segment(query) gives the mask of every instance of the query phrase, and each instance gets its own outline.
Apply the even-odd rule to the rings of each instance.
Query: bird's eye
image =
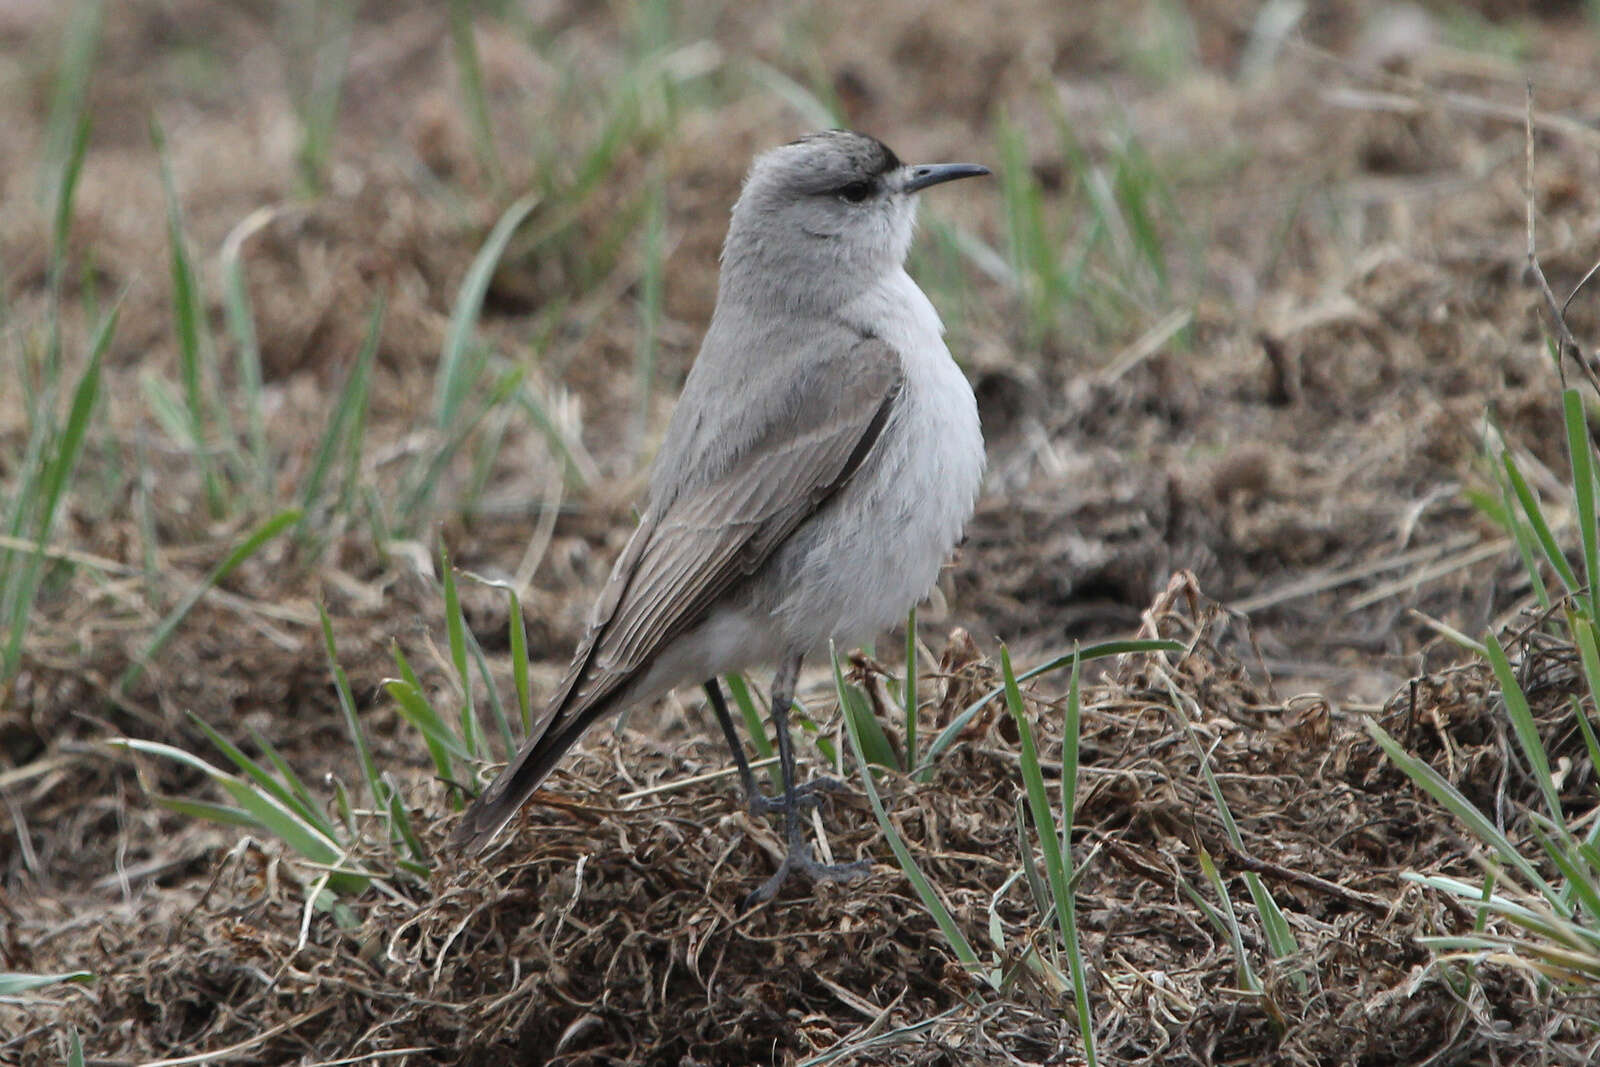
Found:
[[[854,181],[835,190],[836,195],[841,199],[850,203],[861,203],[872,193],[872,184],[867,181]]]

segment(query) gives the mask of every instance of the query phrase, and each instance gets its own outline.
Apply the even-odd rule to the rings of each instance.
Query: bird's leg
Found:
[[[759,792],[749,763],[737,733],[718,680],[713,676],[703,684],[704,692],[713,708],[736,765],[742,789],[752,810],[756,809],[758,800],[767,800]]]
[[[742,911],[773,898],[790,875],[799,872],[814,881],[851,879],[866,876],[871,866],[865,861],[843,864],[821,864],[812,858],[810,846],[805,839],[801,814],[802,794],[795,784],[795,759],[787,720],[801,664],[801,657],[795,655],[781,664],[774,679],[771,692],[771,712],[778,745],[784,791],[778,803],[784,817],[786,854],[777,872],[744,899]]]
[[[768,797],[760,792],[735,727],[722,690],[716,677],[706,681],[703,686],[734,759],[749,810],[755,814],[774,814],[785,810],[785,799]],[[797,802],[804,808],[815,807],[820,801],[820,794],[842,792],[848,787],[836,779],[821,777],[796,786],[794,791]]]

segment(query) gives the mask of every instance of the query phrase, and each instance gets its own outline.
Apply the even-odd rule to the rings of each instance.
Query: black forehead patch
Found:
[[[836,129],[805,135],[790,143],[795,145],[821,142],[828,143],[840,152],[851,169],[871,177],[877,177],[900,168],[902,164],[898,156],[885,144],[872,136],[854,131]]]
[[[902,165],[901,161],[895,153],[886,145],[875,139],[871,139],[881,153],[882,163],[877,173],[882,174],[899,169]]]

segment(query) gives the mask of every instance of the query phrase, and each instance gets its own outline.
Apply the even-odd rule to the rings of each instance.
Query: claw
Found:
[[[802,844],[791,849],[775,873],[759,887],[744,898],[739,907],[739,914],[744,914],[755,907],[772,899],[791,876],[798,874],[814,883],[825,881],[850,881],[865,877],[870,873],[871,863],[865,860],[848,863],[822,864],[812,858],[809,846]]]
[[[735,760],[750,812],[760,815],[783,814],[787,852],[777,871],[757,889],[746,896],[739,907],[740,914],[773,898],[793,874],[801,874],[812,882],[853,880],[868,875],[871,863],[864,861],[840,864],[821,864],[813,859],[802,828],[801,812],[818,806],[823,795],[849,791],[841,780],[822,777],[799,785],[795,783],[795,761],[786,719],[801,663],[798,654],[783,662],[772,683],[771,711],[779,752],[784,793],[771,799],[759,791],[720,690],[714,679],[705,682],[705,690]]]
[[[845,783],[837,779],[823,777],[811,780],[794,788],[793,801],[796,810],[806,810],[818,807],[825,795],[846,793],[850,790]],[[747,798],[748,808],[753,814],[766,815],[781,813],[787,810],[784,797],[769,797],[759,792],[752,792]]]

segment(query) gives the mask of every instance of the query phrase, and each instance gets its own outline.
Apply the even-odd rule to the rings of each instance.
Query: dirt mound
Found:
[[[361,921],[344,928],[327,912],[304,913],[297,871],[268,844],[234,847],[212,877],[129,910],[83,915],[35,943],[28,962],[39,969],[94,968],[101,978],[63,1006],[101,1060],[132,1061],[228,1048],[235,1062],[324,1061],[361,1050],[423,1063],[791,1063],[848,1045],[867,1063],[1055,1062],[1076,1043],[1068,995],[1022,964],[1028,945],[1050,954],[1054,935],[1020,879],[1018,754],[1013,723],[1001,712],[978,720],[925,784],[892,774],[882,780],[892,820],[966,932],[1008,984],[1002,998],[962,968],[893,860],[863,798],[836,799],[822,819],[833,857],[875,861],[864,882],[787,891],[775,905],[740,916],[737,904],[782,855],[776,830],[744,811],[730,780],[673,784],[725,761],[710,740],[671,745],[629,734],[592,746],[481,861],[444,857],[429,885],[396,885],[355,906]],[[1151,626],[1189,646],[1182,656],[1129,657],[1084,691],[1076,846],[1082,866],[1078,905],[1102,1054],[1112,1062],[1208,1062],[1250,1059],[1302,1064],[1414,1062],[1447,1045],[1466,1055],[1543,1056],[1580,1034],[1544,1031],[1521,986],[1490,981],[1474,1011],[1508,1020],[1490,1035],[1463,1032],[1462,1004],[1446,974],[1429,971],[1415,935],[1469,930],[1473,919],[1405,886],[1400,871],[1472,872],[1473,853],[1383,760],[1356,719],[1317,699],[1277,700],[1225,647],[1237,643],[1239,623],[1177,586],[1150,614]],[[1475,670],[1428,678],[1395,699],[1389,724],[1435,737],[1434,762],[1469,789],[1488,790],[1508,772],[1493,732],[1488,680]],[[1263,993],[1241,992],[1239,957],[1176,885],[1220,908],[1200,864],[1201,852],[1219,864]],[[1271,962],[1241,879],[1261,876],[1290,922],[1300,953]],[[994,680],[992,663],[957,660],[925,722],[946,723]],[[1045,767],[1060,774],[1060,702],[1037,690],[1028,697]],[[44,1062],[54,1045],[49,1017],[12,1012],[25,1062]],[[1208,760],[1242,845],[1235,848],[1200,768]],[[442,845],[447,819],[428,830],[429,846]]]

